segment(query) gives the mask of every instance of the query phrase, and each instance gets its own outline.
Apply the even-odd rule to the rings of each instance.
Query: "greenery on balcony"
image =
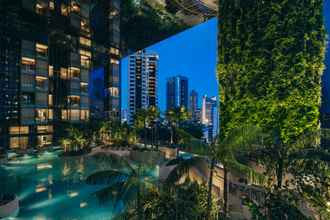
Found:
[[[153,4],[151,6],[150,1],[143,0],[138,2],[133,0],[126,0],[122,2],[122,8],[121,14],[122,18],[121,23],[121,27],[122,39],[124,50],[135,51],[144,48],[178,33],[179,32],[184,30],[189,27],[182,23],[176,16],[161,5]]]

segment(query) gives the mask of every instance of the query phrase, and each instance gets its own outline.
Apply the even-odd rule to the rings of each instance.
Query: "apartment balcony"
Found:
[[[21,111],[21,124],[26,125],[36,124],[35,123],[35,112],[34,108],[22,108]]]
[[[81,82],[83,82],[87,83],[89,80],[89,73],[88,69],[81,69],[81,75],[80,76]]]

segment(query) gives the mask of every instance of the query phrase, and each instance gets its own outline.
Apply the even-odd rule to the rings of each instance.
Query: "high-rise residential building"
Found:
[[[178,76],[174,76],[167,79],[166,88],[166,102],[167,110],[173,109],[179,107],[184,107],[188,110],[188,78],[180,75],[176,75]]]
[[[93,74],[97,76],[97,72],[101,72],[103,76],[103,85],[101,90],[97,84],[94,88],[98,88],[100,95],[100,106],[96,105],[98,108],[98,112],[103,113],[100,117],[106,117],[120,119],[121,107],[120,97],[121,91],[120,80],[120,4],[121,0],[94,0],[95,3],[91,10],[91,22],[92,36],[93,70],[91,73],[91,78],[93,81]],[[96,83],[100,81],[97,79]]]
[[[218,134],[219,130],[219,120],[217,102],[217,97],[211,97],[211,98],[204,95],[203,98],[202,103],[201,122],[205,127],[205,138],[208,142],[212,141],[214,137]]]
[[[109,32],[103,37],[109,37],[113,28],[111,13],[119,14],[118,0],[109,1],[83,0],[65,0],[61,1],[49,0],[1,0],[0,39],[0,81],[1,85],[0,110],[0,121],[2,125],[0,131],[0,147],[15,149],[25,149],[31,147],[40,147],[51,145],[61,134],[56,132],[62,129],[55,129],[61,126],[64,122],[79,123],[88,121],[90,116],[89,84],[90,72],[93,66],[93,57],[96,50],[92,48],[100,42],[93,43],[95,30],[91,31],[91,23],[96,22],[91,14],[99,4],[109,4],[104,13]],[[104,46],[104,54],[110,54],[108,62],[102,64],[108,71],[106,76],[110,78],[106,83],[106,88],[110,90],[112,63],[111,57],[118,60],[119,52],[119,43],[116,48],[110,39]],[[112,57],[112,44],[116,50]]]
[[[189,106],[189,110],[191,114],[193,120],[197,122],[198,121],[200,120],[200,112],[198,104],[198,95],[197,91],[193,90],[190,93]]]
[[[134,120],[134,116],[138,109],[146,109],[151,106],[156,106],[156,108],[158,104],[157,93],[157,79],[158,65],[159,55],[152,53],[148,53],[145,49],[134,54],[129,56],[129,91],[128,106],[129,110],[128,115],[128,121],[131,125]]]

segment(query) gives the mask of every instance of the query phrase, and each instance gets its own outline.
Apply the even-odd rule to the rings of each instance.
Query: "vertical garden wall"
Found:
[[[325,35],[322,10],[323,0],[294,0],[290,1],[284,0],[219,0],[219,58],[218,75],[220,83],[221,105],[221,131],[224,136],[229,130],[242,124],[249,123],[256,124],[267,130],[276,132],[283,143],[289,143],[305,132],[316,130],[319,126],[319,110],[321,102],[321,77],[324,69]]]

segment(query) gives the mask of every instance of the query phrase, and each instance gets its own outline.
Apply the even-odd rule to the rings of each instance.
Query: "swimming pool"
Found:
[[[69,157],[71,158],[59,157],[53,153],[46,152],[40,155],[34,156],[25,155],[10,162],[6,165],[0,167],[0,187],[1,191],[9,193],[14,193],[20,198],[20,210],[18,216],[12,219],[24,220],[27,219],[39,220],[58,219],[68,220],[81,219],[111,220],[118,212],[111,203],[111,199],[108,203],[100,203],[93,193],[106,186],[92,186],[85,183],[86,177],[95,172],[114,168],[114,164],[110,161],[104,160],[100,160],[94,157]],[[156,169],[151,168],[150,173],[154,176],[158,175]],[[115,167],[117,169],[125,169],[125,167]]]

